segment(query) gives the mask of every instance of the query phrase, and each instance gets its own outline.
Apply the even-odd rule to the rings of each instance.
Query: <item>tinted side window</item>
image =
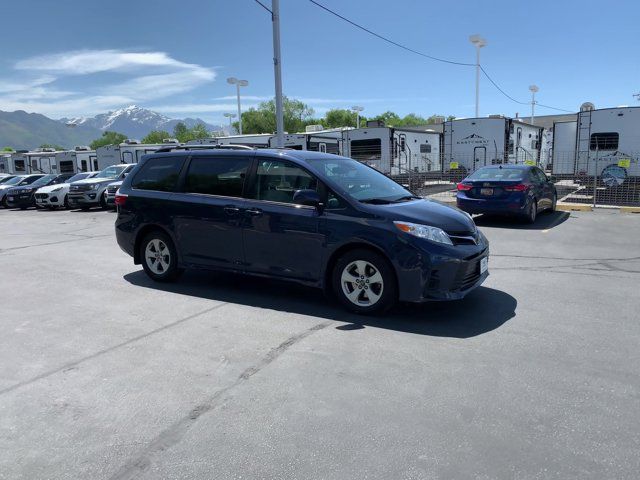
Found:
[[[293,203],[293,196],[296,190],[307,189],[317,190],[317,182],[315,178],[299,167],[279,160],[265,160],[259,162],[256,174],[256,180],[251,191],[248,196],[254,199],[285,203]]]
[[[184,157],[166,157],[164,158],[153,158],[146,162],[138,172],[132,182],[132,188],[143,190],[166,191],[174,191],[184,159]]]
[[[191,161],[185,184],[185,191],[189,193],[195,193],[233,197],[241,197],[246,175],[252,160],[250,157],[195,157]]]

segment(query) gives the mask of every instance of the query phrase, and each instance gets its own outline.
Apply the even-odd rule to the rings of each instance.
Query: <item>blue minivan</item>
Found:
[[[120,186],[116,199],[118,213],[115,228],[118,245],[155,281],[172,281],[186,268],[215,269],[288,280],[321,288],[332,294],[349,310],[363,314],[383,312],[397,301],[417,302],[460,299],[483,282],[488,276],[489,243],[468,214],[456,208],[418,197],[378,171],[353,159],[325,153],[280,149],[166,147],[144,157]]]

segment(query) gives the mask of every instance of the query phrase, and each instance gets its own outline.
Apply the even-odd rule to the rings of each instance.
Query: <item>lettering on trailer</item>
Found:
[[[483,137],[479,135],[474,133],[456,142],[456,144],[461,145],[470,145],[474,144],[481,145],[486,145],[489,141]]]

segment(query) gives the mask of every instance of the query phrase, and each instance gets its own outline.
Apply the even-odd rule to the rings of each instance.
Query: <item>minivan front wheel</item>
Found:
[[[173,281],[178,277],[180,271],[177,266],[177,254],[172,241],[167,235],[158,231],[149,234],[144,238],[140,245],[140,256],[145,273],[153,280],[163,282]]]
[[[342,304],[348,309],[356,313],[365,314],[381,313],[389,309],[396,302],[397,292],[395,277],[390,264],[385,258],[378,254],[369,250],[357,249],[348,252],[338,259],[334,267],[332,281],[334,293]]]

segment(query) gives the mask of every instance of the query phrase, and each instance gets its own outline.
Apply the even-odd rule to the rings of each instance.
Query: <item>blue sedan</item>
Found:
[[[456,199],[457,207],[471,214],[489,214],[514,215],[522,217],[529,223],[534,223],[538,214],[544,210],[555,211],[557,200],[557,192],[554,184],[540,168],[534,166],[505,164],[483,167],[474,172],[457,185],[457,195]]]

